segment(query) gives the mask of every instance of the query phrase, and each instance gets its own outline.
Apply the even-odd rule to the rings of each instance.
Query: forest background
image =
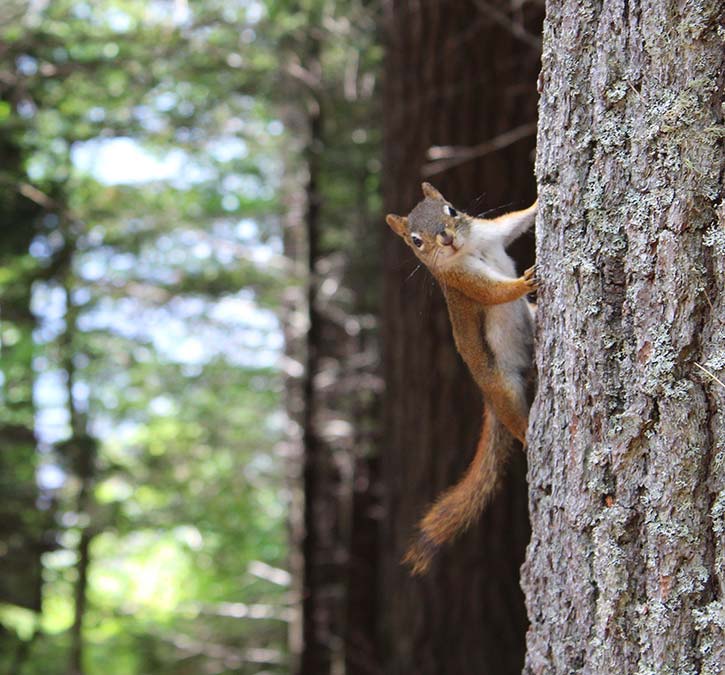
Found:
[[[293,574],[300,531],[302,476],[300,403],[306,380],[306,336],[309,330],[306,202],[314,161],[324,203],[318,257],[328,253],[322,291],[348,342],[349,360],[326,389],[343,391],[346,411],[371,409],[379,391],[371,302],[377,302],[380,146],[378,79],[381,56],[374,8],[361,3],[104,0],[100,1],[4,2],[0,11],[0,321],[0,441],[0,671],[4,673],[157,673],[288,672],[301,647],[300,592]],[[342,464],[350,459],[353,438],[341,413],[325,422],[325,436],[336,439]],[[324,154],[311,136],[322,98],[327,112]],[[345,381],[345,375],[363,368],[372,380]],[[362,291],[347,291],[348,277],[356,275]]]
[[[19,675],[298,673],[302,675],[512,675],[549,672],[719,673],[725,656],[723,602],[725,485],[723,207],[723,7],[721,2],[549,0],[524,0],[6,0],[0,3],[0,673]],[[399,562],[424,507],[465,470],[478,434],[482,400],[453,346],[444,300],[429,274],[383,225],[386,212],[406,213],[420,198],[420,180],[429,179],[459,208],[477,216],[530,205],[537,192],[533,166],[539,116],[537,264],[542,281],[537,318],[540,394],[534,406],[527,453],[515,453],[497,497],[474,527],[439,556],[428,577],[413,580]],[[533,263],[532,233],[511,248],[520,271]]]

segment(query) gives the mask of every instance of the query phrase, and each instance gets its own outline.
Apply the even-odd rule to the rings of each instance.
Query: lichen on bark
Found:
[[[523,577],[531,626],[527,642],[526,674],[613,673],[676,675],[720,673],[725,659],[723,588],[725,567],[725,397],[725,361],[725,212],[722,207],[724,162],[722,101],[725,63],[722,35],[722,2],[552,0],[547,3],[537,157],[540,209],[537,227],[537,264],[543,281],[539,294],[537,363],[540,381],[529,432],[529,495],[533,530]]]

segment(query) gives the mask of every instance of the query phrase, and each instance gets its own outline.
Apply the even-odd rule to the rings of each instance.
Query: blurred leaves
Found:
[[[22,664],[23,674],[65,672],[73,620],[80,531],[92,532],[83,660],[88,673],[187,672],[229,662],[235,672],[256,672],[258,665],[245,666],[244,652],[252,648],[275,653],[270,669],[284,668],[286,621],[217,615],[192,609],[210,603],[262,602],[284,608],[286,590],[246,574],[252,560],[283,568],[287,552],[282,474],[274,450],[280,431],[272,420],[280,405],[280,382],[272,367],[281,347],[274,309],[289,272],[281,256],[276,188],[283,137],[267,102],[248,93],[274,60],[267,44],[249,45],[244,57],[236,55],[245,12],[230,13],[203,2],[177,16],[174,3],[121,0],[94,3],[58,0],[19,4],[12,21],[3,21],[0,51],[0,204],[4,211],[0,258],[1,342],[0,364],[5,444],[2,472],[28,488],[12,502],[10,484],[1,484],[3,502],[30,522],[45,503],[34,525],[7,520],[7,527],[26,536],[16,554],[27,561],[43,552],[35,543],[53,533],[53,550],[43,557],[44,594],[41,621],[8,604],[0,610],[3,673]],[[139,169],[113,159],[113,139],[121,139]],[[243,57],[250,68],[229,67]],[[70,429],[76,417],[84,430]],[[10,561],[7,547],[0,559]]]
[[[3,541],[16,541],[16,575],[5,585],[26,588],[24,605],[32,607],[39,592],[42,554],[43,606],[39,617],[8,604],[0,607],[0,671],[49,675],[66,672],[78,585],[81,533],[91,536],[83,662],[87,673],[286,672],[289,589],[249,571],[287,567],[285,458],[282,454],[282,380],[276,364],[282,347],[279,317],[284,289],[306,281],[283,255],[284,175],[304,177],[299,118],[315,98],[331,108],[326,130],[324,255],[339,256],[329,276],[341,287],[357,278],[368,296],[356,299],[356,311],[368,311],[375,301],[369,278],[377,238],[366,236],[377,205],[379,135],[371,129],[370,110],[378,60],[375,19],[365,2],[101,0],[15,1],[0,9],[0,379],[2,455]],[[312,38],[323,42],[322,73],[306,73],[298,57],[299,46]],[[351,294],[341,291],[336,302],[350,310]],[[345,265],[352,252],[369,264]],[[12,557],[0,546],[0,565]]]

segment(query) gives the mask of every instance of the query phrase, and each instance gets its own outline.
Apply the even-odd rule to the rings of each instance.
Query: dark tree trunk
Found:
[[[86,527],[81,532],[77,550],[78,562],[76,566],[77,578],[74,590],[74,619],[70,634],[71,640],[68,674],[73,675],[81,675],[85,672],[83,662],[84,649],[85,645],[83,633],[87,604],[88,573],[90,562],[90,547],[92,536],[90,529]]]
[[[303,642],[300,670],[301,675],[327,674],[341,649],[339,636],[341,608],[339,590],[340,563],[336,554],[339,541],[337,516],[339,512],[336,470],[330,449],[323,440],[319,428],[322,405],[316,384],[324,347],[323,322],[318,299],[320,282],[321,228],[320,160],[324,141],[321,101],[318,97],[310,104],[306,163],[308,174],[305,221],[307,248],[307,308],[308,322],[304,384],[303,445],[304,449],[303,484],[305,505],[303,550],[304,562],[303,596],[302,600]],[[308,58],[307,67],[319,73],[319,45]]]
[[[37,204],[17,192],[14,182],[23,178],[23,160],[20,148],[9,139],[0,138],[3,178],[11,184],[0,187],[0,267],[8,278],[0,286],[0,476],[0,539],[3,543],[0,559],[0,602],[13,603],[39,612],[41,605],[41,555],[51,520],[49,511],[44,514],[37,507],[39,494],[36,477],[37,457],[35,430],[34,373],[33,361],[36,355],[33,338],[36,322],[31,307],[33,281],[39,276],[40,268],[19,262],[28,256],[30,244],[39,232],[42,211]],[[13,103],[14,97],[6,94],[0,97],[1,103]]]
[[[348,51],[344,73],[339,68],[340,38],[322,17],[321,5],[312,4],[301,44],[294,46],[289,71],[305,76],[291,83],[290,91],[298,92],[284,114],[288,126],[301,141],[300,152],[288,158],[288,172],[304,179],[289,182],[285,250],[295,264],[295,273],[305,280],[305,297],[291,289],[285,330],[287,354],[305,369],[287,381],[290,416],[298,425],[303,495],[294,491],[292,530],[302,554],[292,556],[295,591],[301,592],[301,614],[290,630],[294,672],[304,675],[380,673],[375,635],[378,563],[379,493],[377,489],[379,397],[377,317],[381,265],[379,242],[380,204],[376,184],[375,97],[370,64],[361,64],[358,52]],[[303,502],[303,518],[297,517],[294,507]],[[376,28],[372,20],[360,15],[357,20]]]
[[[79,530],[79,540],[77,548],[76,577],[74,588],[74,615],[70,633],[70,648],[68,664],[68,675],[82,675],[85,671],[84,663],[85,643],[84,630],[88,604],[88,575],[91,562],[91,544],[100,524],[93,519],[93,489],[96,478],[97,441],[88,434],[87,414],[77,406],[73,390],[77,380],[75,362],[80,352],[77,338],[79,310],[73,301],[74,280],[71,253],[63,280],[65,300],[65,329],[59,339],[59,347],[66,378],[66,402],[70,425],[71,435],[60,447],[79,484],[75,510],[83,523]],[[76,237],[70,232],[74,225],[68,225],[64,229],[67,245],[71,251],[76,251]]]
[[[533,529],[524,576],[530,627],[525,673],[530,675],[588,673],[717,674],[725,662],[723,591],[725,576],[725,214],[723,210],[723,87],[725,60],[722,39],[722,0],[683,3],[670,0],[593,2],[548,2],[544,46],[537,167],[540,202],[537,257],[540,275],[537,358],[540,381],[529,434],[529,494]]]
[[[288,349],[295,350],[304,363],[304,373],[297,393],[301,404],[298,418],[301,430],[301,453],[303,518],[298,529],[302,554],[297,571],[302,577],[299,658],[294,667],[300,675],[321,675],[340,671],[345,658],[343,633],[345,592],[343,581],[345,563],[341,516],[341,484],[334,446],[324,434],[324,423],[329,411],[329,403],[319,384],[325,373],[327,361],[336,359],[330,335],[334,331],[324,313],[320,293],[321,284],[326,277],[324,268],[325,252],[323,245],[324,226],[322,206],[323,184],[323,155],[327,145],[325,125],[321,59],[324,46],[319,25],[321,18],[312,12],[307,36],[298,53],[309,76],[298,100],[298,108],[288,115],[303,139],[301,174],[307,177],[300,203],[303,213],[301,230],[297,238],[298,250],[287,249],[293,254],[306,281],[306,297],[296,304],[296,311],[305,313],[306,325],[302,339],[295,339],[288,329]]]
[[[377,624],[378,598],[375,591],[379,586],[379,568],[376,560],[379,547],[379,494],[376,488],[379,470],[379,460],[360,457],[355,460],[351,513],[349,559],[346,587],[347,593],[345,631],[345,671],[347,675],[377,675],[381,673],[376,632]]]
[[[386,674],[512,675],[521,671],[527,622],[519,582],[519,569],[529,537],[524,454],[520,452],[511,463],[504,487],[478,523],[438,559],[428,577],[413,580],[399,563],[419,517],[434,497],[460,477],[473,454],[480,427],[481,397],[455,349],[442,295],[425,269],[414,273],[414,258],[391,233],[385,241],[384,371],[386,379],[385,428],[381,473],[385,492],[381,567],[383,576],[379,621]],[[388,50],[384,99],[386,143],[384,196],[385,210],[404,214],[421,198],[420,181],[426,177],[458,206],[475,215],[493,207],[527,207],[534,198],[533,157],[539,54],[537,47],[542,8],[525,2],[520,16],[490,10],[488,2],[449,2],[434,3],[394,2],[387,7],[386,26]],[[457,152],[450,162],[432,167],[425,153],[433,146],[457,146],[474,150]],[[488,142],[512,130],[518,141],[507,145],[506,137],[489,146],[502,149],[482,156]],[[531,263],[533,240],[521,248],[523,264]]]

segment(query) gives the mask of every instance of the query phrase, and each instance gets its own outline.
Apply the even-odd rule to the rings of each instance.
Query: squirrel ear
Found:
[[[421,186],[424,196],[431,199],[445,201],[445,199],[441,193],[437,189],[427,182],[423,182]]]
[[[394,232],[400,236],[403,236],[407,229],[407,217],[400,216],[395,214],[388,214],[386,217],[386,222]]]

